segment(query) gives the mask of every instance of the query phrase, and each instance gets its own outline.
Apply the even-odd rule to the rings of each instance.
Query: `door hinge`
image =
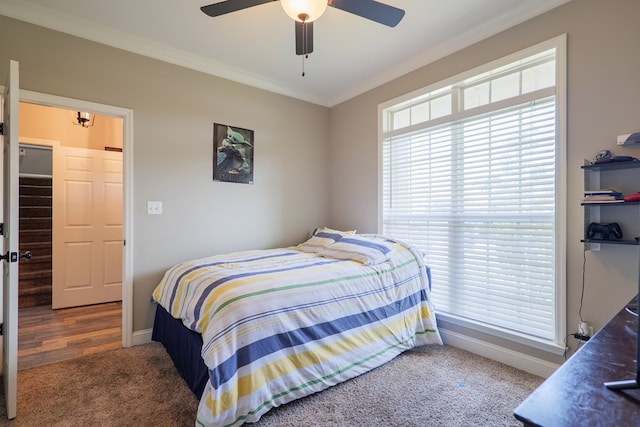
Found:
[[[17,252],[7,252],[6,254],[2,255],[0,255],[0,260],[5,260],[8,262],[13,262],[13,263],[17,262],[19,258]]]
[[[4,235],[4,223],[0,223],[0,235]]]
[[[3,323],[0,323],[0,336],[3,335]]]
[[[4,123],[0,122],[0,135],[4,135]]]

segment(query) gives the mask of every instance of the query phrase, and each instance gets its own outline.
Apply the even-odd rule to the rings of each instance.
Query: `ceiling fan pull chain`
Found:
[[[302,77],[306,76],[305,75],[305,59],[308,58],[308,54],[304,54],[306,55],[302,55]]]

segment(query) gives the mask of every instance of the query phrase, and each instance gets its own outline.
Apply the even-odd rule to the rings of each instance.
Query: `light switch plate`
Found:
[[[147,214],[150,215],[162,215],[162,202],[160,201],[148,201],[147,204]]]

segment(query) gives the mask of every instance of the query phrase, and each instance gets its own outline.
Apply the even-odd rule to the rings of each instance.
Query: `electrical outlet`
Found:
[[[147,204],[147,214],[150,215],[162,215],[162,202],[160,201],[148,201]]]
[[[594,335],[594,326],[589,323],[585,321],[583,321],[578,323],[578,333],[573,335],[577,338],[582,339],[586,338],[587,339]]]

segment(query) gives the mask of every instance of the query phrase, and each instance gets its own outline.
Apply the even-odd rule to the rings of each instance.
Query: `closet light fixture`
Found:
[[[72,114],[73,119],[72,123],[75,125],[79,125],[86,128],[93,126],[95,118],[95,114],[87,112],[75,111],[71,111],[71,116]]]

